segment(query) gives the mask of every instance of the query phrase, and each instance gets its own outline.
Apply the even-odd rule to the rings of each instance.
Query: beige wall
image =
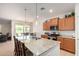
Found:
[[[2,20],[4,21],[0,20],[0,32],[2,32],[4,34],[9,33],[7,32],[11,33],[11,22],[10,21]]]
[[[2,24],[1,27],[1,32],[4,34],[9,33],[7,32],[11,33],[11,24]]]
[[[0,33],[1,31],[1,23],[0,25]]]

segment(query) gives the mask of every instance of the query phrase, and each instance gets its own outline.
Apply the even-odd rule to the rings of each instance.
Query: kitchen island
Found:
[[[21,40],[21,42],[23,42],[28,49],[32,52],[34,56],[59,56],[60,54],[60,42],[58,41],[48,40],[41,38],[42,39],[34,40]]]

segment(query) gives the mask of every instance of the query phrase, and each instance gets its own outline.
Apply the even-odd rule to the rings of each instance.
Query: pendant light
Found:
[[[41,7],[40,9],[41,13],[41,19],[44,19],[46,14],[44,13],[46,13],[45,10],[46,8],[45,7]]]
[[[26,11],[29,10],[25,8],[24,11],[25,9],[25,20],[24,29],[27,23],[26,18]],[[29,41],[30,43],[30,33],[26,33],[24,33],[28,35],[24,38],[27,38]],[[27,14],[30,15],[28,17],[28,21],[29,19],[29,17],[31,15]],[[25,32],[25,30],[23,31]]]
[[[25,33],[25,29],[26,19],[26,11],[27,9],[26,8],[24,9],[25,13],[24,11],[25,15],[24,13],[25,20],[23,21],[25,21],[23,25],[23,39],[25,39],[25,35],[24,37]]]
[[[26,23],[26,13],[27,9],[26,8],[24,9],[25,13],[25,25]]]
[[[37,25],[38,24],[37,19],[37,2],[36,5],[36,19],[35,24]]]

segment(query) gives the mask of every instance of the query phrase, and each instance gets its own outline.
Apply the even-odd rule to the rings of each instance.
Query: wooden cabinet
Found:
[[[54,18],[50,19],[49,23],[50,21],[50,26],[57,26],[58,24],[58,19],[57,18]]]
[[[46,22],[43,23],[43,30],[50,30],[50,26],[58,26],[60,32],[61,31],[70,31],[75,30],[75,17],[71,16],[73,17],[71,17],[60,19],[59,20],[56,18],[51,19]]]
[[[49,19],[48,21],[43,23],[43,30],[50,30],[50,26],[57,26],[58,25],[58,21],[57,18],[52,18],[54,19]]]
[[[50,30],[48,22],[44,22],[43,25],[43,30]]]
[[[59,25],[58,26],[60,31],[66,30],[65,29],[65,20],[64,19],[60,19],[59,21]]]
[[[60,48],[63,49],[64,43],[62,42],[64,42],[62,37],[58,37],[57,40],[60,41]]]
[[[60,41],[60,48],[70,52],[75,53],[75,39],[70,38],[58,37],[57,40]]]
[[[43,30],[46,30],[47,28],[47,23],[45,21],[43,24]]]
[[[41,35],[42,38],[48,39],[48,35]]]
[[[70,18],[66,18],[65,21],[65,30],[75,30],[75,18],[73,17],[68,17]]]
[[[63,41],[64,44],[63,49],[64,49],[71,52],[75,53],[75,40],[70,38],[64,38],[64,43]]]
[[[59,31],[68,31],[75,30],[75,18],[73,17],[67,17],[69,18],[64,18],[59,20]]]

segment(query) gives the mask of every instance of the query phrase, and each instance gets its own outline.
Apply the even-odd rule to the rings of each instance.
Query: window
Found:
[[[23,33],[23,26],[21,25],[16,25],[16,33]]]
[[[16,24],[15,28],[16,26],[16,36],[22,36],[23,33],[27,33],[28,31],[28,34],[31,30],[31,29],[30,25],[28,25]]]

